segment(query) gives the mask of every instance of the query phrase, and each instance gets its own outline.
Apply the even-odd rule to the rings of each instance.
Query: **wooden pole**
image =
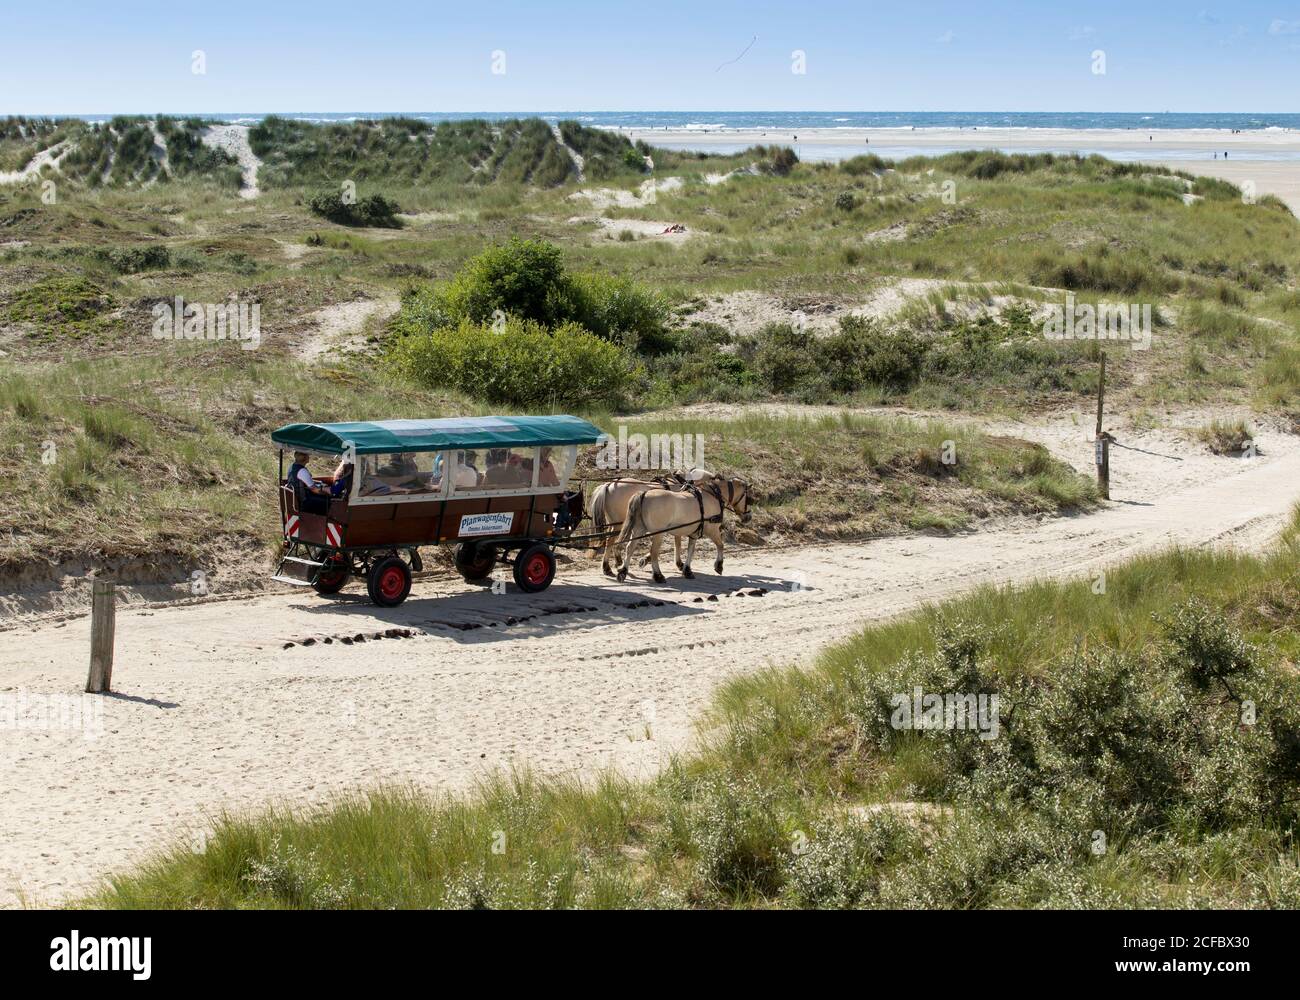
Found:
[[[1100,438],[1103,431],[1103,417],[1105,382],[1106,366],[1106,356],[1104,350],[1100,350],[1100,364],[1097,403],[1096,430],[1096,437]]]
[[[1095,455],[1099,492],[1102,498],[1109,500],[1109,436],[1103,430],[1104,400],[1106,365],[1106,351],[1100,350],[1100,356],[1095,443]]]
[[[112,672],[115,631],[115,586],[112,580],[96,578],[93,582],[92,599],[91,649],[90,669],[86,689],[87,693],[99,693],[111,691]]]

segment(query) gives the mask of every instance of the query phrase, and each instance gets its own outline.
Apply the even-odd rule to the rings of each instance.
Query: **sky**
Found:
[[[611,0],[459,0],[455,3],[380,0],[302,3],[261,0],[39,3],[0,0],[0,114],[223,113],[290,111],[920,111],[1300,112],[1300,1],[1214,3],[1107,0],[1096,2],[941,2],[666,0],[627,4]],[[1097,51],[1104,53],[1105,73],[1094,72]]]

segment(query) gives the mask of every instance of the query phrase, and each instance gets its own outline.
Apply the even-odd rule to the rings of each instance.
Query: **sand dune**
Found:
[[[1276,194],[1300,216],[1300,131],[1250,131],[1235,134],[1221,130],[1164,130],[1147,132],[1125,129],[1074,130],[1058,129],[843,129],[814,128],[793,130],[731,129],[709,131],[678,129],[623,129],[628,138],[666,147],[726,152],[757,144],[793,145],[803,159],[837,159],[862,153],[874,153],[887,158],[940,153],[966,149],[995,149],[1007,152],[1094,152],[1125,159],[1138,159],[1194,173],[1220,177],[1237,184],[1252,181],[1258,194]]]

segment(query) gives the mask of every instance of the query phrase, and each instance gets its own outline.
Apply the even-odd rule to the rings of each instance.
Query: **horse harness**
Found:
[[[690,537],[698,538],[703,536],[704,527],[706,523],[721,523],[727,501],[724,501],[720,490],[715,483],[710,483],[704,488],[693,482],[684,482],[683,488],[691,493],[695,498],[699,507],[700,516],[698,525],[692,533]],[[719,501],[720,510],[717,515],[706,517],[704,511],[704,494],[706,490]],[[731,500],[731,486],[728,482],[728,499]]]

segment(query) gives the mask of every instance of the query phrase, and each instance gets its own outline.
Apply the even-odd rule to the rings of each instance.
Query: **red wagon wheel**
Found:
[[[411,572],[409,567],[400,557],[390,556],[373,564],[368,574],[367,580],[369,596],[375,604],[385,607],[394,607],[401,604],[408,596],[411,586]]]
[[[514,563],[514,581],[521,591],[528,593],[535,593],[546,589],[553,580],[556,569],[555,557],[549,546],[539,542],[525,548],[516,557]]]

